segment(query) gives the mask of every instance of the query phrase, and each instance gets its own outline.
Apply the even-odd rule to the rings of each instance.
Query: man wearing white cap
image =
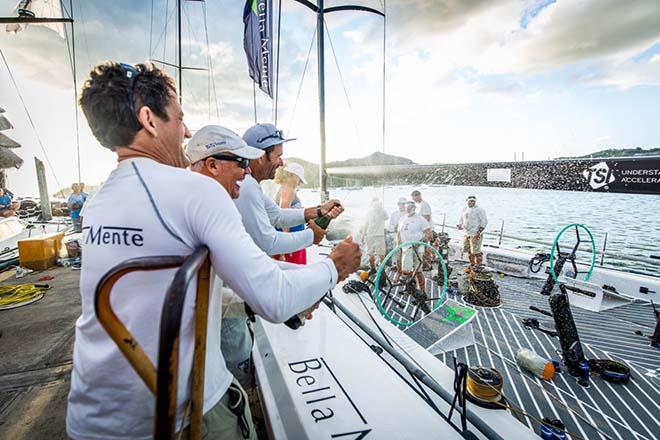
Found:
[[[263,151],[247,145],[239,135],[224,127],[215,125],[209,125],[198,130],[188,143],[187,154],[191,164],[191,170],[214,179],[223,186],[234,200],[240,196],[240,184],[251,171],[249,167],[249,160],[258,158],[264,155]],[[248,326],[244,303],[230,288],[223,289],[220,280],[216,279],[213,285],[214,296],[222,297],[221,349],[227,368],[243,387],[248,386],[251,381],[249,370],[250,357],[252,346],[252,338]]]
[[[263,151],[249,146],[235,133],[225,127],[214,125],[209,125],[198,130],[188,143],[187,154],[191,164],[191,170],[205,175],[214,179],[226,189],[232,199],[238,198],[240,194],[240,183],[250,172],[249,161],[265,155]]]
[[[259,183],[264,180],[274,179],[276,168],[282,166],[283,144],[296,139],[285,139],[283,132],[271,124],[257,124],[246,131],[243,138],[248,145],[262,150],[266,153],[260,158],[250,161],[251,174],[246,177],[241,189],[241,195],[235,202],[241,214],[245,228],[259,247],[269,255],[286,254],[317,244],[322,240],[325,231],[311,220],[326,215],[337,217],[343,210],[338,200],[331,200],[322,205],[300,209],[282,209],[264,194]],[[275,230],[275,228],[287,228],[307,222],[308,229],[299,232],[287,233]]]
[[[463,244],[463,252],[467,252],[469,256],[470,265],[473,266],[482,264],[483,255],[481,251],[483,237],[483,233],[488,223],[486,213],[481,207],[476,206],[476,198],[473,194],[466,198],[467,206],[461,212],[460,220],[457,226],[459,230],[464,230],[465,234]],[[465,272],[469,272],[471,268],[467,268]]]

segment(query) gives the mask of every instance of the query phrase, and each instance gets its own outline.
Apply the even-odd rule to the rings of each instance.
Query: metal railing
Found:
[[[660,268],[660,256],[649,254],[649,257],[641,257],[630,255],[623,255],[611,253],[606,251],[608,237],[608,233],[605,231],[602,247],[598,253],[600,266],[605,266],[605,257],[613,260],[637,262]],[[525,243],[540,245],[549,250],[553,247],[553,243],[526,237],[521,237],[504,233],[504,221],[502,219],[499,232],[488,231],[484,231],[483,235],[495,238],[497,241],[497,247],[501,246],[503,239],[507,239]],[[445,228],[458,231],[457,227],[446,224],[446,214],[443,214],[443,219],[442,223],[434,223],[434,227],[440,227],[443,233]],[[628,249],[634,249],[648,251],[647,249],[640,248],[632,246],[627,246]],[[590,253],[590,250],[578,249],[579,252]]]
[[[99,321],[148,388],[155,395],[156,403],[154,423],[154,439],[173,439],[176,431],[176,417],[179,359],[180,328],[186,292],[196,274],[197,286],[195,309],[195,329],[192,371],[192,387],[190,405],[190,439],[201,439],[203,408],[204,376],[210,276],[209,252],[205,246],[197,249],[189,256],[161,256],[130,259],[112,268],[102,277],[95,291],[95,311]],[[161,314],[159,337],[158,366],[154,366],[136,339],[114,313],[110,300],[113,287],[119,279],[132,272],[169,269],[179,267],[172,282],[167,290]]]

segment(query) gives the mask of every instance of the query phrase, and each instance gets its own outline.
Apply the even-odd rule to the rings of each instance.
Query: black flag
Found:
[[[244,9],[243,20],[245,25],[244,34],[244,48],[247,58],[249,69],[249,75],[259,86],[261,90],[268,94],[271,98],[273,97],[272,86],[272,0],[247,0]]]

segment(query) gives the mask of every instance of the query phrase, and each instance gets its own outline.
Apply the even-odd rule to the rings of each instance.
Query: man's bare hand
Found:
[[[326,231],[318,225],[316,223],[313,219],[308,222],[308,227],[313,231],[314,235],[314,239],[313,243],[318,245],[321,242],[325,235]]]
[[[315,305],[308,309],[304,312],[305,316],[304,316],[306,320],[311,320],[313,316],[313,312],[317,309],[319,308],[320,301],[319,303],[318,301]]]
[[[334,263],[338,274],[338,281],[342,281],[348,277],[352,273],[357,271],[359,267],[361,259],[361,253],[359,245],[353,242],[352,237],[350,236],[338,244],[331,253],[330,256]]]
[[[328,215],[333,219],[337,217],[345,210],[339,201],[340,200],[332,199],[325,202],[327,203],[322,204],[320,209],[322,215]]]

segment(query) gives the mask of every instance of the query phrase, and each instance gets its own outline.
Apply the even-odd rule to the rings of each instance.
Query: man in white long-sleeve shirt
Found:
[[[94,292],[103,275],[111,268],[131,258],[165,255],[189,255],[200,246],[208,246],[213,270],[261,316],[273,322],[280,322],[318,302],[325,292],[359,265],[359,251],[356,244],[342,242],[326,260],[313,265],[285,270],[260,250],[244,230],[239,214],[225,188],[207,177],[183,169],[189,164],[180,145],[190,135],[184,123],[173,80],[152,65],[133,66],[109,62],[95,67],[83,88],[80,103],[92,131],[100,143],[116,153],[119,163],[86,210],[84,233],[84,259],[81,274],[82,313],[76,323],[72,374],[67,413],[67,434],[74,439],[152,439],[154,397],[98,321],[94,308]],[[169,270],[130,273],[116,283],[112,295],[113,309],[154,364],[157,356],[160,315],[166,291],[175,271]],[[220,299],[214,290],[209,300],[208,334],[204,391],[204,428],[210,438],[242,438],[237,418],[230,410],[237,397],[245,394],[226,369],[220,350]],[[180,350],[176,425],[178,430],[186,426],[183,414],[190,397],[191,369],[194,340],[194,302],[196,282],[192,282],[186,293],[179,343]],[[249,426],[250,438],[256,438],[253,427]],[[247,409],[242,415],[252,425]]]
[[[327,214],[334,218],[344,210],[337,200],[331,200],[322,205],[299,209],[283,209],[265,195],[259,183],[264,180],[274,179],[276,168],[282,166],[283,144],[296,139],[285,139],[282,131],[271,124],[256,124],[244,133],[243,138],[249,146],[263,150],[265,154],[260,158],[250,161],[251,175],[247,176],[241,186],[241,193],[235,203],[242,217],[245,228],[258,246],[269,255],[290,253],[319,243],[326,232],[311,220]],[[299,225],[307,222],[308,229],[296,232],[278,232],[275,228],[286,228]]]
[[[483,237],[483,233],[488,223],[485,210],[480,207],[476,206],[476,197],[472,195],[467,198],[467,206],[461,212],[460,220],[457,228],[465,231],[463,246],[463,252],[467,252],[469,256],[470,266],[482,265],[483,255],[481,251]],[[471,270],[468,267],[466,271]]]

